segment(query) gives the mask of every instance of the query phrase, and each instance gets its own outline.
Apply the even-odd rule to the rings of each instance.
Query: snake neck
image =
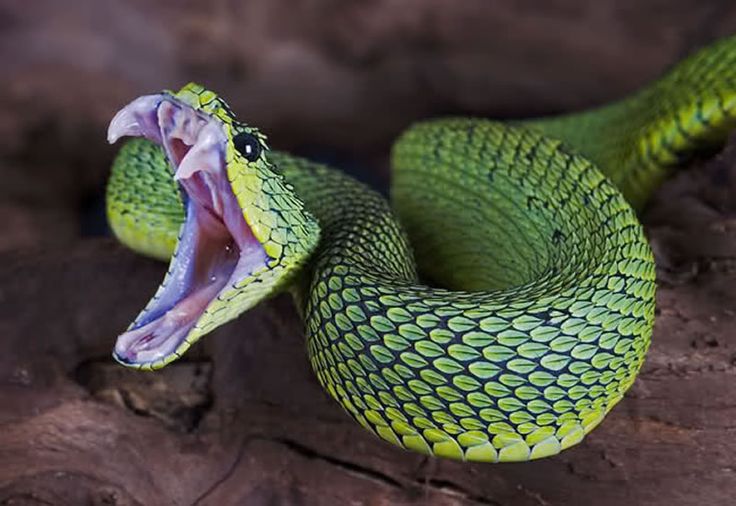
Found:
[[[296,194],[319,226],[320,239],[309,260],[292,285],[291,292],[302,309],[307,295],[313,286],[315,272],[321,272],[342,265],[350,265],[355,270],[378,279],[410,283],[416,283],[418,278],[410,244],[387,201],[378,193],[338,170],[284,153],[275,151],[271,153],[271,159],[278,170],[294,188]]]

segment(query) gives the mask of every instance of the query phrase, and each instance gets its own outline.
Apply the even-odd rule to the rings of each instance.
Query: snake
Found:
[[[581,442],[621,400],[638,375],[650,345],[655,317],[656,272],[653,254],[637,215],[658,185],[689,158],[720,145],[736,125],[736,37],[731,36],[690,54],[655,80],[619,100],[580,112],[510,121],[457,116],[417,121],[396,138],[390,156],[392,180],[389,198],[337,168],[269,148],[265,134],[237,118],[223,98],[199,84],[139,97],[121,109],[109,123],[108,142],[128,137],[113,161],[106,194],[107,217],[115,237],[139,254],[169,262],[168,271],[152,299],[116,341],[112,355],[120,364],[140,370],[157,370],[179,358],[199,339],[275,294],[290,292],[304,327],[307,357],[321,387],[360,425],[384,441],[421,454],[464,461],[495,462],[527,461],[555,455]]]

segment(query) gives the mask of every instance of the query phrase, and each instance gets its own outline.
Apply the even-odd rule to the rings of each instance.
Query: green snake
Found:
[[[259,130],[236,119],[226,102],[198,84],[139,98],[121,110],[110,123],[109,141],[131,135],[114,162],[107,197],[109,223],[118,239],[139,253],[170,261],[168,273],[149,304],[116,342],[114,357],[126,366],[152,371],[180,357],[199,338],[276,293],[289,290],[304,321],[308,358],[321,386],[363,427],[392,444],[428,455],[471,461],[524,461],[553,455],[580,442],[621,399],[639,372],[652,337],[655,303],[655,264],[634,208],[641,208],[654,188],[689,154],[722,141],[736,123],[736,37],[730,37],[691,55],[654,83],[613,104],[577,114],[509,123],[462,117],[424,121],[409,128],[393,146],[391,205],[378,193],[333,168],[269,149]]]

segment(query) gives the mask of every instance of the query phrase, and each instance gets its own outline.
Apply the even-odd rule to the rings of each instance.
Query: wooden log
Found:
[[[109,356],[115,337],[143,306],[162,276],[165,266],[136,256],[109,240],[88,240],[66,249],[4,253],[0,258],[0,504],[128,504],[469,505],[568,505],[572,504],[731,505],[736,491],[736,271],[736,147],[735,141],[721,155],[677,176],[661,189],[644,217],[660,268],[657,323],[653,344],[642,374],[624,400],[582,444],[554,458],[523,464],[483,465],[430,459],[389,446],[358,427],[320,388],[307,362],[301,325],[288,298],[282,297],[261,305],[207,337],[182,360],[155,374],[130,371],[113,364]]]

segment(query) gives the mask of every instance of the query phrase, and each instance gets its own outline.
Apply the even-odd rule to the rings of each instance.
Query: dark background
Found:
[[[387,158],[392,140],[414,120],[447,113],[509,118],[569,111],[610,101],[636,89],[695,48],[736,30],[736,4],[731,0],[382,0],[197,0],[0,0],[0,471],[0,504],[404,504],[560,506],[581,504],[732,505],[736,494],[736,337],[736,140],[712,160],[698,161],[661,188],[642,217],[657,259],[659,284],[656,334],[643,372],[626,398],[582,444],[552,459],[517,465],[480,465],[431,460],[385,445],[347,418],[317,385],[306,359],[300,325],[286,296],[262,305],[207,337],[181,361],[156,374],[133,373],[113,364],[109,357],[114,338],[143,306],[162,277],[164,265],[135,256],[105,236],[104,185],[115,149],[105,142],[106,125],[116,111],[134,97],[196,80],[224,96],[242,120],[262,128],[273,146],[334,163],[385,192],[389,179]]]
[[[736,4],[730,1],[674,0],[546,0],[460,0],[263,0],[239,1],[1,0],[0,5],[0,56],[3,86],[0,95],[0,204],[2,211],[0,249],[76,239],[81,232],[98,233],[102,228],[100,196],[114,149],[105,144],[106,125],[116,110],[136,96],[197,81],[222,94],[243,120],[263,129],[273,146],[339,163],[365,180],[385,189],[388,178],[386,158],[392,139],[415,119],[442,114],[468,114],[505,118],[569,111],[614,100],[648,81],[691,50],[736,29]]]

